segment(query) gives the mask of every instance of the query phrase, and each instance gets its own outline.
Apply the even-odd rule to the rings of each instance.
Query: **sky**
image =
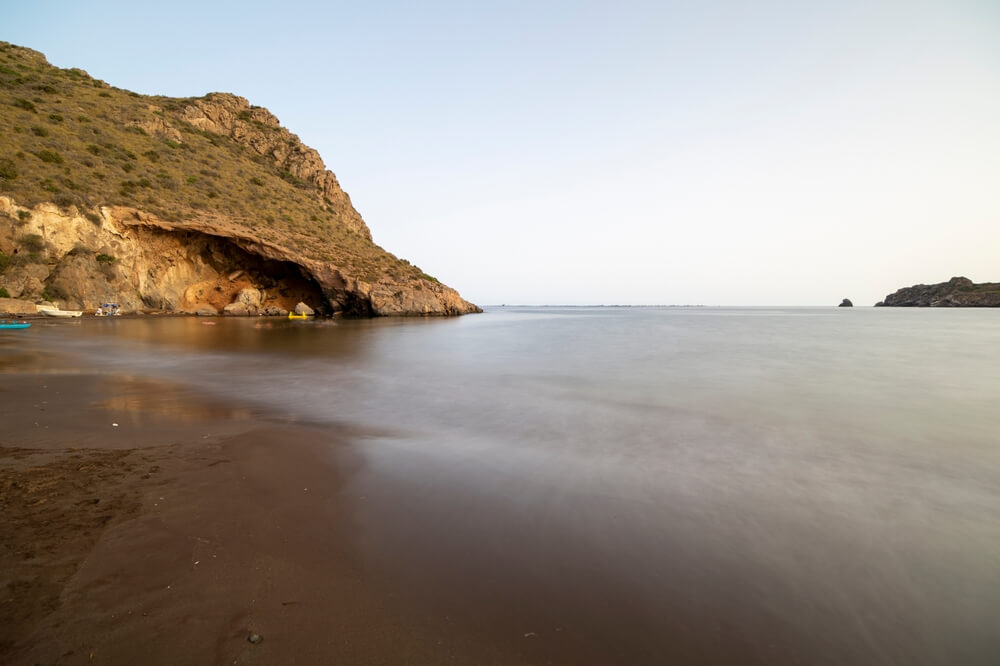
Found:
[[[1000,280],[1000,1],[735,2],[545,2],[187,2],[0,0],[0,39],[42,51],[54,66],[79,67],[117,87],[148,94],[199,96],[212,91],[233,92],[267,108],[325,160],[368,224],[378,244],[442,280],[478,304],[612,304],[833,305],[846,298],[868,306],[900,287],[964,275],[978,282]]]

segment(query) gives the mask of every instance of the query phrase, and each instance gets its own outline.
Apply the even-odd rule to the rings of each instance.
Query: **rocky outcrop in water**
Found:
[[[844,298],[838,307],[853,307],[853,303],[850,299]]]
[[[974,283],[966,277],[953,277],[949,281],[931,285],[920,284],[898,290],[894,293],[887,295],[883,302],[876,303],[876,307],[888,306],[893,307],[1000,307],[1000,283]]]

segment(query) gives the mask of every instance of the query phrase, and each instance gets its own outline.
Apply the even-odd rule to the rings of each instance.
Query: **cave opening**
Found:
[[[197,281],[187,287],[180,308],[194,312],[207,306],[221,312],[236,314],[277,314],[278,310],[293,311],[298,303],[304,303],[320,315],[334,314],[334,310],[318,282],[300,265],[292,261],[266,257],[244,248],[231,239],[203,234],[192,233],[184,242],[197,257],[197,263],[211,268],[205,279]],[[256,290],[260,298],[246,296],[247,290]],[[241,304],[246,306],[246,312],[239,308]]]

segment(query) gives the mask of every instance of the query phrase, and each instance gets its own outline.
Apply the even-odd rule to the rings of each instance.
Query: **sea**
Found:
[[[1000,311],[987,309],[696,307],[488,307],[482,314],[453,318],[294,321],[271,319],[139,317],[93,318],[34,326],[21,343],[41,355],[53,350],[92,370],[170,380],[199,391],[279,411],[288,419],[348,433],[349,444],[330,452],[350,517],[358,559],[393,599],[451,627],[495,641],[551,641],[549,663],[640,664],[1000,664]]]

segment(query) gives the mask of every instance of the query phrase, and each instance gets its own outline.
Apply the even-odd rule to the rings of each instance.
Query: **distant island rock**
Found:
[[[877,307],[1000,307],[1000,283],[974,283],[966,277],[953,277],[949,281],[931,285],[920,284],[900,289],[889,295],[882,301],[875,303]]]
[[[853,307],[853,303],[850,299],[844,298],[838,307]]]

